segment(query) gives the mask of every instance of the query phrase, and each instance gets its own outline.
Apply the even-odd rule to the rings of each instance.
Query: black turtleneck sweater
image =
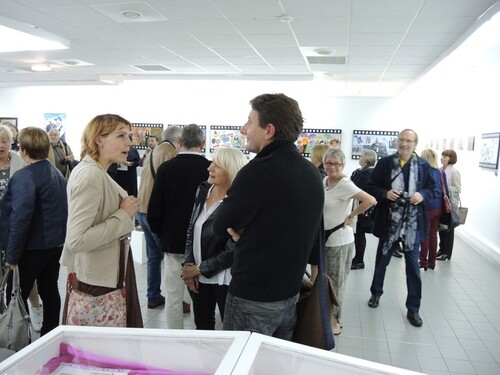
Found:
[[[281,301],[299,293],[303,276],[311,249],[320,224],[324,201],[324,194],[320,176],[316,167],[300,155],[292,142],[276,140],[262,149],[251,162],[241,169],[234,180],[227,196],[219,207],[213,223],[213,230],[220,235],[227,235],[226,229],[230,227],[239,230],[244,228],[244,232],[236,245],[233,264],[231,268],[232,279],[228,291],[237,297],[254,301],[265,302]]]

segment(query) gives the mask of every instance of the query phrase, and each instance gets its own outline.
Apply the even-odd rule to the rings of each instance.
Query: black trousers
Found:
[[[221,317],[223,321],[226,300],[228,289],[228,285],[206,284],[199,282],[199,293],[190,292],[193,304],[195,326],[197,330],[215,330],[215,307],[217,303]]]
[[[43,306],[43,323],[40,335],[44,335],[59,325],[61,302],[58,285],[58,281],[60,266],[59,262],[62,251],[62,246],[43,250],[28,250],[24,252],[18,265],[20,282],[20,286],[22,293],[22,297],[25,302],[26,310],[29,311],[27,301],[35,280],[37,280],[38,290]],[[10,300],[10,292],[12,289],[12,276],[8,283],[8,288],[7,299]]]
[[[447,255],[451,258],[453,250],[454,242],[454,229],[450,229],[450,230],[439,231],[439,239],[440,237],[439,246],[439,251]]]
[[[366,246],[366,228],[362,227],[358,223],[356,227],[356,232],[354,235],[355,241],[355,255],[352,261],[353,264],[360,263],[364,262],[364,257]]]

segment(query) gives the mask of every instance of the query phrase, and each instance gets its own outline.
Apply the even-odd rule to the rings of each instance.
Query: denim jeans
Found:
[[[147,294],[148,302],[157,302],[161,295],[161,263],[164,257],[164,254],[159,247],[159,239],[157,235],[151,231],[147,218],[147,214],[138,212],[137,217],[145,235],[147,260]]]
[[[298,294],[288,299],[274,302],[262,302],[252,301],[236,297],[228,293],[226,301],[223,328],[225,330],[250,331],[291,341],[296,323],[296,306],[299,296]]]
[[[422,284],[420,275],[419,262],[420,234],[417,232],[415,243],[412,250],[404,249],[406,275],[407,289],[408,293],[406,301],[406,305],[408,312],[419,312],[421,300],[421,294]],[[382,251],[385,239],[380,239],[377,249],[375,268],[374,274],[370,290],[372,295],[379,296],[383,294],[383,287],[386,269],[392,257],[392,253],[396,248],[394,247],[384,255]]]

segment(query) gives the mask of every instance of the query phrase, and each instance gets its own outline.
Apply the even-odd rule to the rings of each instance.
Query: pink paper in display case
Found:
[[[85,367],[99,369],[105,369],[128,370],[128,375],[209,375],[208,373],[177,371],[152,367],[137,363],[101,356],[76,349],[69,345],[60,343],[60,356],[50,359],[37,373],[37,375],[46,375],[53,374],[61,364],[66,363]]]

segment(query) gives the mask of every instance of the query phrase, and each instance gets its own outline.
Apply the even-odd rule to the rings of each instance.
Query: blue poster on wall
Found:
[[[66,142],[66,114],[64,113],[44,113],[44,118],[45,130],[48,132],[53,129],[55,129],[59,131],[60,138],[62,142]]]

